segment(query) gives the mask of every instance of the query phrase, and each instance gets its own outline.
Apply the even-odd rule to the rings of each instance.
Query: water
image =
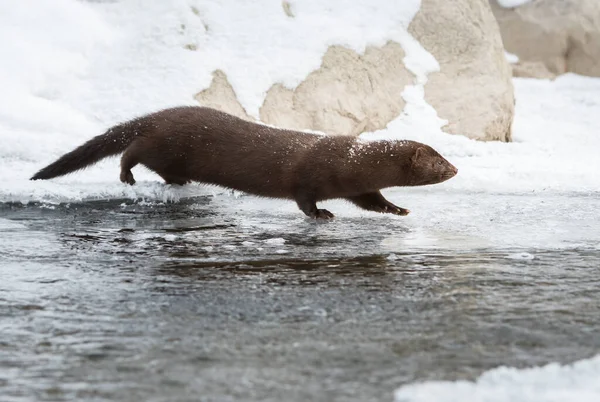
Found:
[[[75,204],[0,204],[0,396],[2,401],[63,400],[126,401],[306,401],[392,401],[394,388],[416,381],[470,379],[497,365],[522,367],[556,361],[568,363],[600,352],[600,305],[596,299],[600,280],[600,199],[597,194],[539,193],[515,195],[433,191],[392,192],[390,198],[413,211],[408,218],[364,213],[338,201],[325,206],[338,216],[330,223],[307,221],[291,203],[225,195],[200,197],[169,204],[128,200],[92,201]]]

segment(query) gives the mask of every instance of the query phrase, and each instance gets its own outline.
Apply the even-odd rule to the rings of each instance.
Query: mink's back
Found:
[[[136,140],[136,151],[139,155],[139,162],[160,174],[164,173],[173,176],[219,185],[269,197],[291,197],[293,182],[294,168],[316,142],[324,137],[319,135],[275,128],[247,121],[214,109],[199,107],[179,107],[165,110],[137,119],[144,128],[143,132]]]

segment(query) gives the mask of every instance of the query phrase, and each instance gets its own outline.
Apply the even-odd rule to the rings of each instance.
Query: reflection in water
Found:
[[[432,212],[411,221],[370,214],[354,214],[329,223],[315,223],[291,212],[249,207],[245,200],[213,203],[209,197],[166,205],[111,201],[52,206],[4,204],[0,207],[0,392],[1,400],[64,399],[147,400],[196,400],[200,394],[208,400],[391,400],[394,388],[415,380],[473,378],[482,371],[503,364],[520,367],[554,361],[566,362],[596,354],[600,347],[600,306],[594,302],[600,282],[600,252],[595,223],[586,221],[579,232],[541,235],[514,246],[514,223],[497,216],[505,212],[495,196],[487,211],[467,218],[457,206],[455,215],[440,219],[435,202],[422,208]],[[595,208],[592,202],[569,197],[546,200],[555,210]],[[528,227],[539,231],[550,226],[573,225],[572,218],[560,216],[552,223],[532,215]],[[464,198],[445,196],[443,207],[466,204]],[[490,228],[490,216],[496,221],[493,232]]]

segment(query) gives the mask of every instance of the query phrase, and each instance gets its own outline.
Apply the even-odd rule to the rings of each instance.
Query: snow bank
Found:
[[[459,169],[459,175],[441,186],[452,189],[496,192],[567,191],[583,192],[600,191],[600,182],[597,178],[600,161],[596,156],[600,141],[596,127],[600,126],[600,79],[567,74],[553,81],[529,79],[514,79],[516,103],[515,120],[513,124],[513,143],[482,143],[459,136],[452,136],[430,128],[423,121],[406,116],[398,119],[389,125],[387,130],[363,135],[372,139],[401,137],[425,142],[437,149]]]
[[[520,370],[512,368],[503,367],[491,370],[483,374],[474,382],[461,381],[453,382],[429,382],[404,386],[395,392],[395,402],[461,402],[465,401],[476,402],[554,402],[563,401],[596,402],[600,399],[600,356],[591,359],[579,361],[571,365],[562,366],[554,363],[545,366]]]
[[[62,59],[64,50],[73,41],[94,45],[96,26],[100,21],[114,34],[108,47],[78,54],[82,65],[87,62],[86,80],[90,86],[88,93],[68,99],[88,115],[106,121],[128,118],[133,114],[182,103],[191,103],[194,93],[209,86],[212,71],[220,69],[225,72],[243,106],[252,115],[257,116],[266,92],[276,81],[292,89],[321,64],[321,56],[331,44],[343,45],[363,53],[367,45],[382,45],[391,39],[407,41],[405,29],[419,9],[420,0],[407,0],[399,4],[382,0],[363,0],[353,2],[351,8],[342,0],[331,1],[307,0],[289,3],[294,17],[288,17],[280,1],[262,0],[244,3],[236,0],[213,2],[174,0],[167,2],[150,2],[139,0],[99,3],[83,3],[72,0],[61,0],[38,7],[36,2],[29,0],[22,2],[2,5],[6,9],[0,18],[12,23],[5,28],[8,38],[26,31],[32,40],[27,53],[42,58]],[[55,32],[56,39],[42,56],[35,55],[43,48],[46,32]],[[38,73],[48,68],[43,64],[35,63],[28,68]],[[20,58],[23,51],[17,46],[6,53]],[[415,57],[408,57],[409,64],[414,67],[423,62]],[[67,82],[59,82],[56,90]],[[37,49],[35,41],[43,43]],[[50,84],[47,78],[42,84]],[[43,19],[41,26],[36,22]]]
[[[407,0],[400,2],[360,0],[349,3],[343,0],[331,0],[326,2],[319,0],[288,1],[290,15],[285,12],[281,2],[269,0],[242,2],[238,0],[226,0],[218,2],[199,2],[197,15],[206,26],[208,31],[197,44],[204,59],[203,69],[208,73],[220,68],[225,72],[236,93],[238,99],[249,115],[257,117],[267,91],[274,83],[282,83],[285,87],[294,88],[311,72],[319,68],[322,56],[330,45],[342,45],[363,54],[367,45],[383,46],[390,38],[399,42],[408,50],[408,64],[420,73],[422,57],[412,56],[419,51],[409,46],[406,30],[410,22],[419,9],[420,0]],[[201,85],[207,86],[209,78],[207,74]]]

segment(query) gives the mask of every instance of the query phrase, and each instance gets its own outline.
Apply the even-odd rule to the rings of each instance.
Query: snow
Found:
[[[502,367],[485,372],[474,382],[461,381],[451,382],[428,382],[404,386],[395,392],[395,402],[402,402],[460,402],[464,401],[479,402],[555,402],[562,401],[595,402],[600,399],[600,355],[593,358],[579,361],[573,364],[564,366],[554,363],[541,367],[521,369]]]
[[[497,0],[498,4],[503,7],[506,8],[511,8],[518,7],[527,3],[531,2],[531,0]]]
[[[506,60],[511,64],[515,64],[519,62],[519,57],[516,55],[506,51],[504,52]]]
[[[460,170],[457,176],[441,186],[454,189],[478,191],[519,193],[536,191],[587,192],[600,191],[600,183],[596,173],[600,167],[600,159],[596,157],[600,139],[595,132],[600,122],[600,79],[566,74],[553,81],[529,79],[514,79],[516,95],[516,114],[513,126],[513,143],[482,143],[459,136],[447,135],[421,119],[413,119],[410,114],[389,124],[387,130],[362,135],[371,139],[393,138],[401,133],[402,138],[421,141],[431,145],[438,150]]]

